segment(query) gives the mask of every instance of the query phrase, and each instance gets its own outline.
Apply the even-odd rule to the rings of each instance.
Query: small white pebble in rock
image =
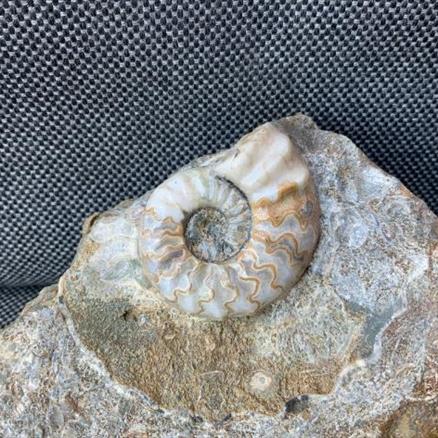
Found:
[[[264,373],[259,371],[255,373],[252,377],[250,381],[250,387],[253,392],[264,392],[270,389],[273,383],[273,379],[269,376]]]

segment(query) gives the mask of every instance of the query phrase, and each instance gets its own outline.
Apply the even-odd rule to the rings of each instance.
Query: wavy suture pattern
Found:
[[[242,138],[236,146],[218,160],[210,160],[211,165],[181,170],[155,189],[148,200],[140,230],[140,252],[144,273],[155,286],[162,298],[172,305],[187,313],[214,319],[252,314],[286,293],[299,279],[310,262],[319,237],[319,205],[312,179],[305,163],[289,137],[269,122]],[[220,236],[227,246],[235,250],[227,259],[204,260],[191,251],[185,230],[190,216],[204,208],[216,208],[226,219],[227,226]]]

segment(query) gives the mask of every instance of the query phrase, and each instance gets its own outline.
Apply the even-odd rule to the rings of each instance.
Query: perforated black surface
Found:
[[[437,85],[438,51],[438,6],[434,0],[418,1],[310,0],[230,1],[76,1],[44,0],[14,1],[3,1],[0,16],[0,287],[49,284],[68,267],[78,241],[81,221],[92,212],[105,209],[124,198],[138,196],[165,178],[169,173],[199,155],[229,146],[242,134],[262,122],[301,111],[313,117],[321,127],[347,134],[377,163],[396,176],[438,211]],[[0,295],[0,323],[5,321],[5,313],[14,311],[5,298],[9,292]]]
[[[28,301],[36,297],[41,288],[37,286],[32,286],[28,287],[5,287],[0,289],[1,294],[0,297],[0,314],[1,318],[0,323],[0,328],[4,327],[15,319],[18,314]]]

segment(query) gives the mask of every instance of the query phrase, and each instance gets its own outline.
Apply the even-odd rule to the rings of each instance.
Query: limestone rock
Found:
[[[201,320],[172,310],[156,299],[137,262],[128,255],[135,252],[135,231],[129,226],[145,205],[148,194],[136,200],[123,202],[112,210],[89,218],[84,225],[84,234],[74,262],[57,285],[43,289],[37,299],[28,304],[16,322],[0,332],[0,436],[108,437],[173,436],[356,436],[435,436],[438,430],[438,220],[422,201],[413,196],[401,183],[375,166],[344,136],[319,130],[308,117],[299,115],[278,121],[297,142],[313,174],[321,207],[321,237],[311,265],[291,293],[254,316],[220,321]],[[108,245],[108,236],[114,236],[114,245]],[[112,267],[101,272],[98,267],[103,265]]]

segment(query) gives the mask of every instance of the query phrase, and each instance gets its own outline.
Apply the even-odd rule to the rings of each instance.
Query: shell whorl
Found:
[[[254,313],[286,292],[297,282],[310,262],[319,236],[319,205],[310,173],[298,150],[289,137],[273,123],[267,123],[241,139],[234,148],[207,160],[199,167],[182,169],[155,189],[148,200],[141,225],[140,252],[144,273],[167,302],[188,313],[218,319],[230,316],[240,316]]]

